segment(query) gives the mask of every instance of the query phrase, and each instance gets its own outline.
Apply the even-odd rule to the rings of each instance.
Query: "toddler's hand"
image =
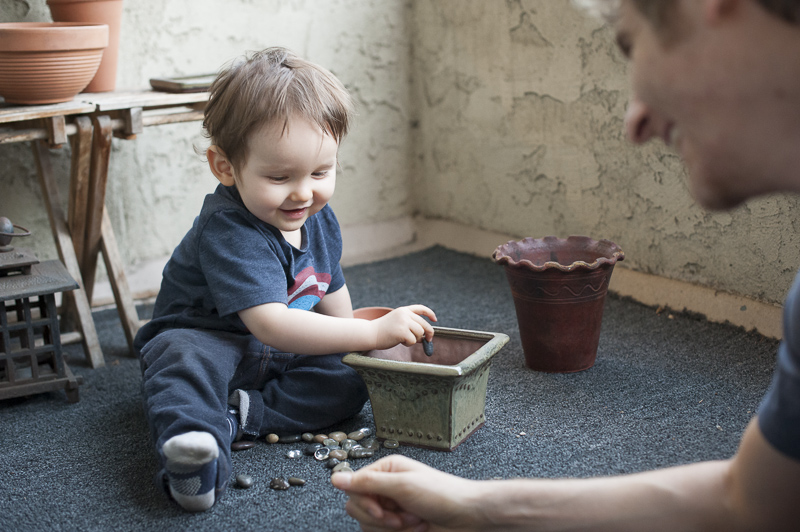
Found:
[[[432,310],[422,304],[397,308],[384,316],[373,321],[377,329],[377,349],[387,349],[400,344],[411,346],[420,341],[423,337],[428,340],[432,340],[434,333],[433,327],[421,316],[427,317],[433,321],[437,321],[435,314]]]

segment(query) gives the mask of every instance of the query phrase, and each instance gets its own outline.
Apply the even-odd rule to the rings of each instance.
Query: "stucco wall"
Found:
[[[221,65],[246,52],[274,45],[286,46],[333,71],[354,95],[359,110],[355,126],[341,148],[337,191],[332,202],[342,225],[365,224],[378,220],[389,220],[411,214],[407,179],[410,148],[408,123],[409,103],[408,2],[400,0],[293,0],[125,0],[117,88],[146,88],[151,77],[216,72]],[[213,190],[217,183],[193,149],[193,145],[206,146],[198,123],[150,127],[134,141],[114,140],[106,202],[126,266],[170,254],[196,216],[205,194]],[[0,213],[35,231],[37,236],[24,242],[42,258],[56,258],[28,144],[0,145]],[[52,20],[44,0],[0,0],[0,21],[47,21]],[[66,199],[69,146],[52,152]]]
[[[688,193],[685,174],[679,158],[657,141],[642,148],[627,144],[621,129],[628,96],[625,60],[613,45],[613,32],[571,7],[566,0],[417,0],[412,14],[415,118],[415,195],[422,215],[457,221],[470,226],[520,236],[584,234],[617,242],[626,251],[626,267],[774,302],[781,302],[800,262],[800,210],[795,198],[758,199],[730,213],[707,213],[694,204]]]
[[[279,43],[331,68],[353,92],[361,110],[355,128],[341,149],[341,171],[333,204],[344,226],[368,226],[417,214],[516,236],[584,234],[616,240],[626,252],[626,267],[773,302],[781,301],[800,262],[798,200],[787,197],[759,199],[729,213],[706,213],[690,199],[680,159],[657,143],[640,148],[627,145],[622,132],[622,117],[628,96],[625,63],[614,47],[611,31],[559,0],[125,0],[118,88],[145,87],[149,77],[212,71],[243,52]],[[198,123],[149,128],[134,141],[114,140],[107,204],[127,267],[168,254],[194,219],[203,198],[216,184],[192,148],[203,143]],[[28,145],[0,145],[0,213],[38,233],[30,243],[43,258],[55,257]],[[1,21],[50,20],[44,0],[0,0]],[[69,147],[53,153],[58,170],[67,176]],[[60,180],[66,197],[66,178]]]

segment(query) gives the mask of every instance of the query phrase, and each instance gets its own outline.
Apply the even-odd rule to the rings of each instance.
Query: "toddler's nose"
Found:
[[[291,199],[297,202],[305,202],[309,200],[313,197],[313,190],[309,183],[307,179],[303,179],[295,186],[292,192]]]

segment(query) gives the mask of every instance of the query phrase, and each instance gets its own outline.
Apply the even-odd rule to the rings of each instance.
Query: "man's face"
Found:
[[[654,137],[660,138],[679,153],[688,169],[692,194],[702,206],[713,209],[730,208],[755,195],[775,190],[775,184],[764,178],[765,168],[757,163],[770,151],[770,142],[775,140],[769,126],[775,110],[766,105],[764,79],[754,82],[754,76],[759,76],[758,59],[766,51],[750,50],[758,47],[752,36],[742,33],[741,20],[729,19],[726,13],[710,14],[704,7],[707,3],[695,0],[677,0],[676,10],[666,23],[670,26],[657,31],[639,12],[630,0],[623,0],[616,26],[618,44],[631,61],[632,96],[626,116],[626,132],[632,142],[643,143]]]

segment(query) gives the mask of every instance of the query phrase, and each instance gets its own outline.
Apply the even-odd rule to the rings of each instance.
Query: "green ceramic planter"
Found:
[[[452,450],[484,424],[485,399],[491,359],[510,339],[504,334],[435,327],[433,357],[426,356],[420,343],[410,347],[400,345],[390,349],[347,354],[342,361],[357,371],[367,385],[378,439],[397,439],[401,444],[443,450]]]

